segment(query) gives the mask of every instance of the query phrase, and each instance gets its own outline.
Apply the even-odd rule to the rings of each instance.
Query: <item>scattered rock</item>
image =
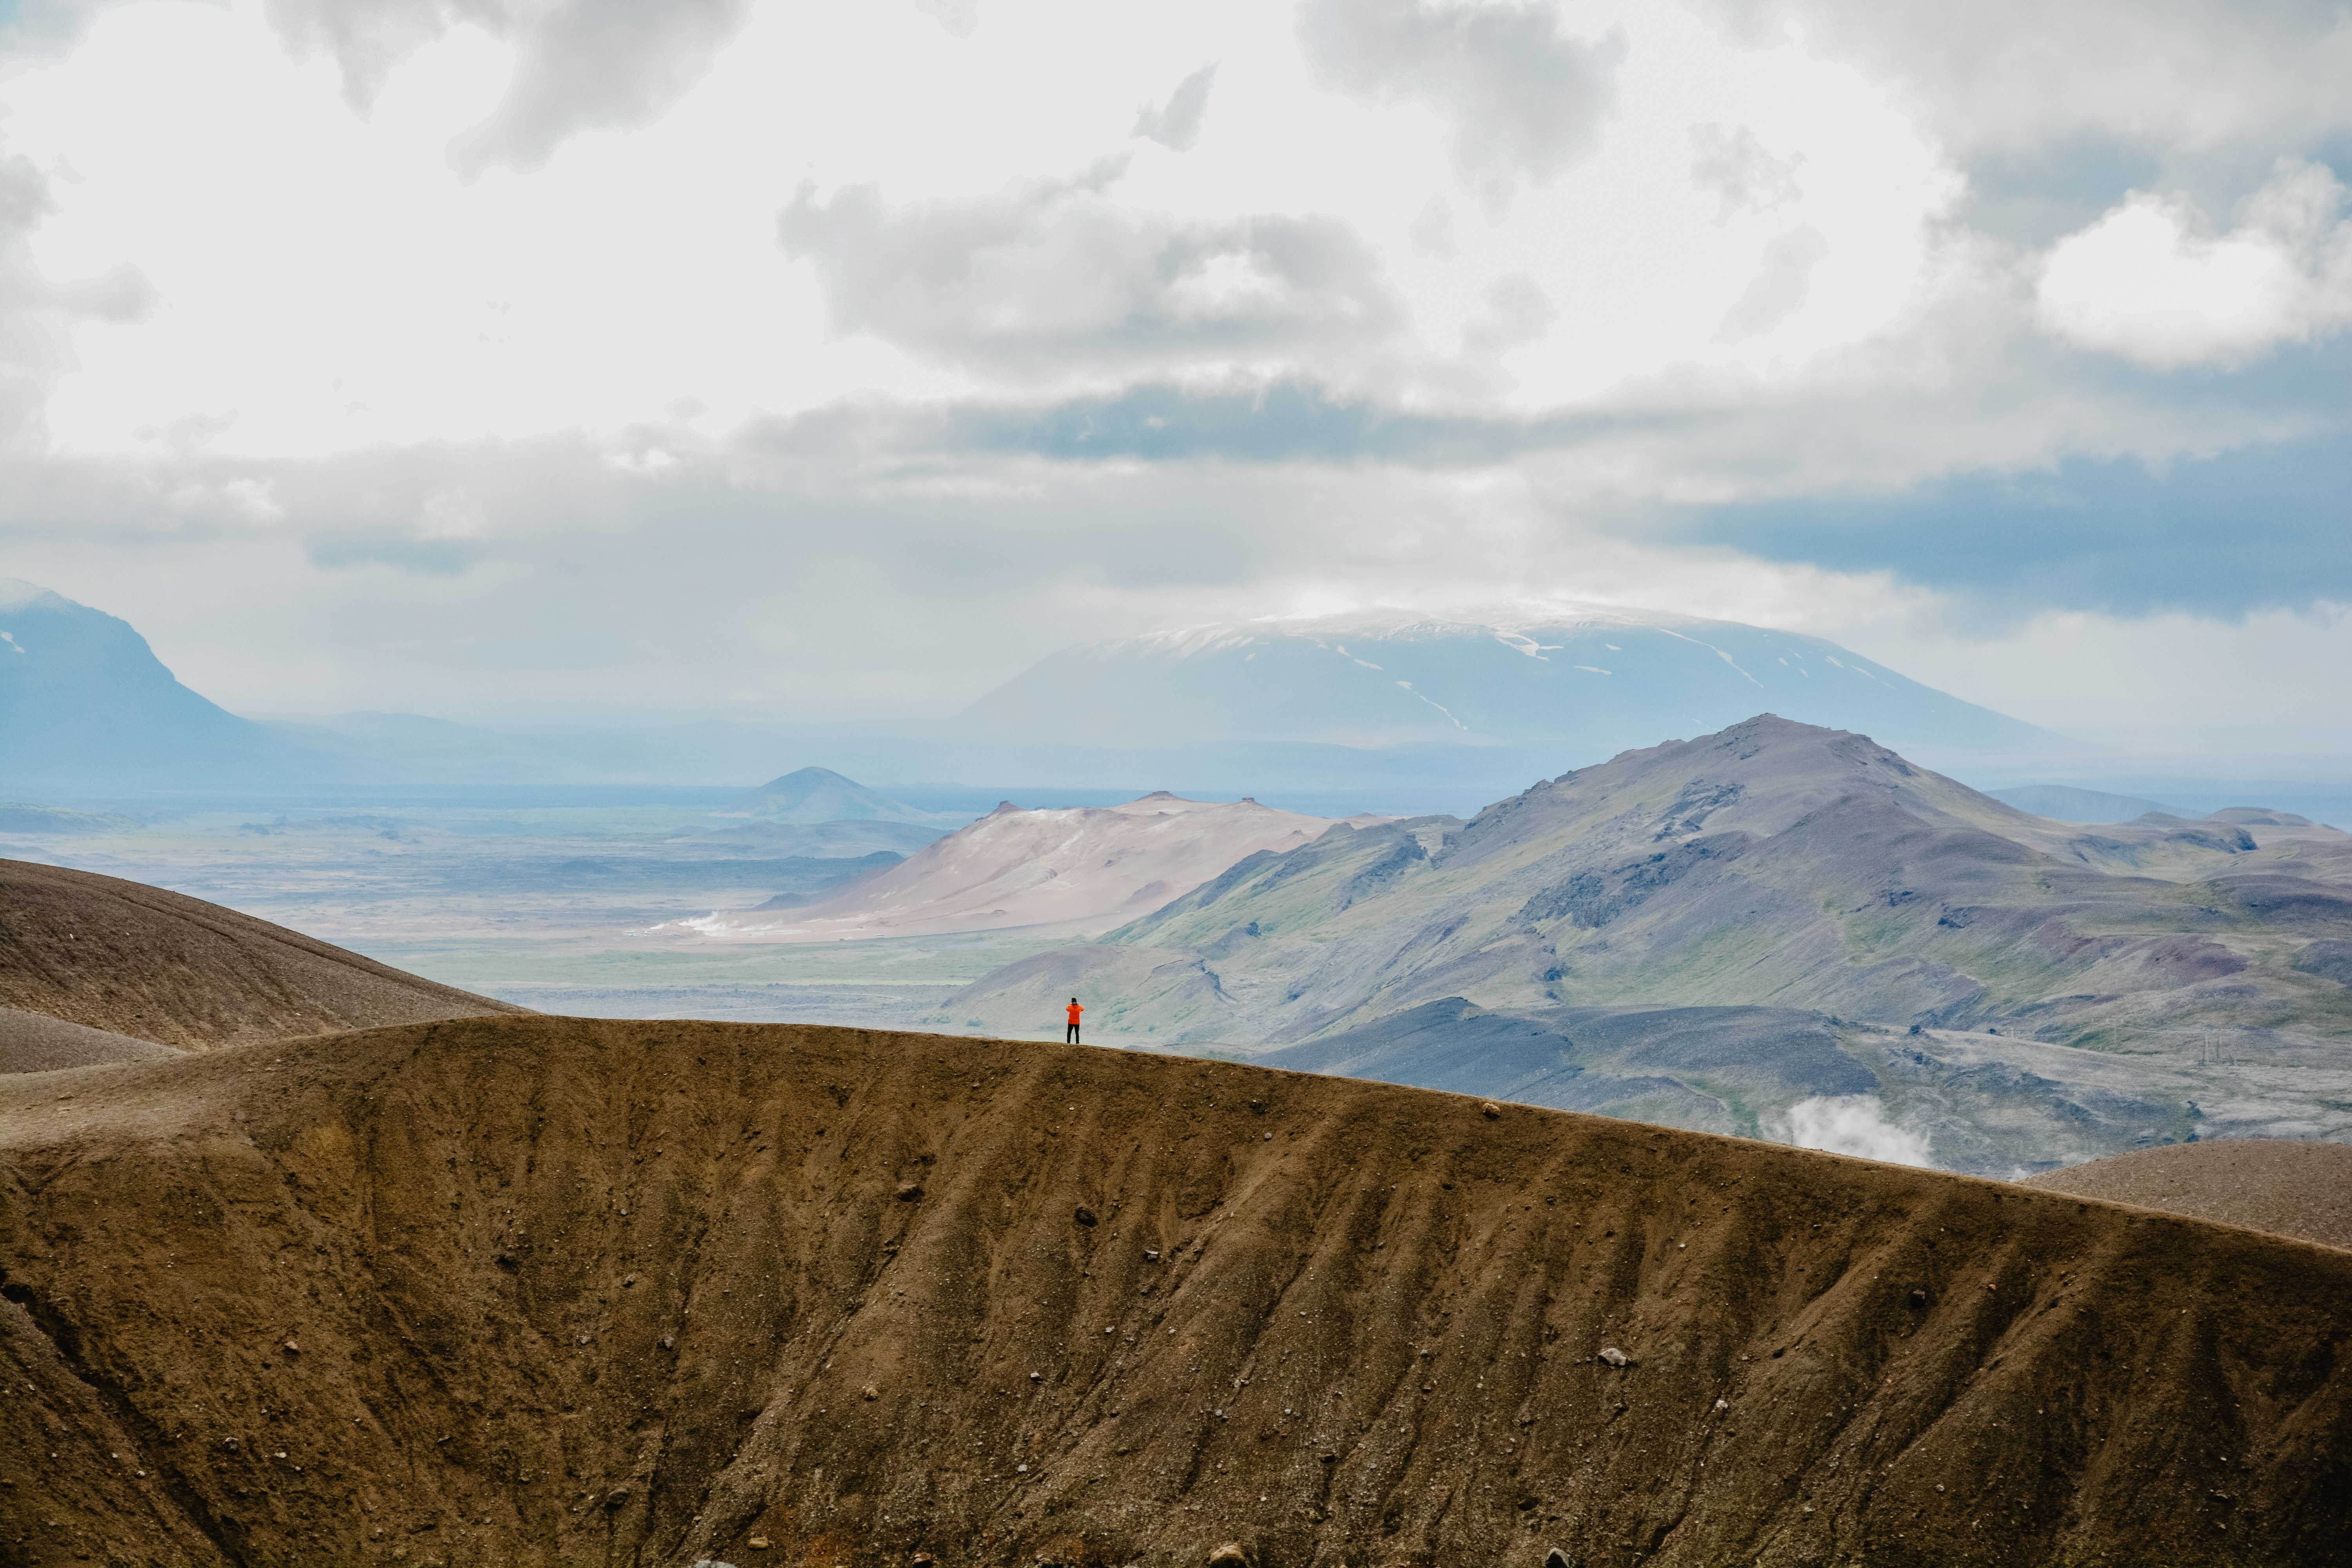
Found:
[[[1603,1347],[1599,1352],[1599,1359],[1612,1367],[1621,1369],[1628,1368],[1637,1364],[1636,1360],[1614,1346]]]
[[[300,1348],[297,1340],[293,1338],[289,1338],[283,1342],[281,1349],[287,1355],[297,1355],[300,1353]]]
[[[1490,1120],[1498,1119],[1502,1113],[1499,1106],[1493,1101],[1483,1102],[1480,1109],[1483,1116]]]
[[[1255,1568],[1253,1555],[1238,1542],[1228,1542],[1218,1546],[1210,1552],[1206,1560],[1207,1568]]]
[[[769,1549],[771,1544],[769,1539],[763,1536],[752,1536],[747,1543],[751,1549],[757,1551],[765,1551]]]
[[[1543,1568],[1574,1568],[1570,1559],[1560,1549],[1554,1547],[1548,1551],[1544,1562]]]
[[[1728,1403],[1727,1399],[1718,1397],[1714,1405],[1714,1410],[1722,1411],[1728,1409]]]
[[[1914,1309],[1923,1309],[1927,1305],[1928,1298],[1924,1289],[1914,1289],[1909,1293],[1909,1304]]]
[[[622,1288],[625,1289],[632,1289],[637,1280],[637,1277],[634,1272],[625,1277],[622,1282]]]
[[[1034,1372],[1029,1374],[1029,1380],[1034,1384],[1042,1384],[1044,1374],[1040,1372]]]
[[[923,1565],[932,1563],[934,1560],[933,1554],[927,1551],[919,1551],[913,1554],[912,1563],[919,1568]]]
[[[1097,1217],[1091,1209],[1084,1205],[1080,1205],[1076,1208],[1074,1216],[1077,1224],[1087,1226],[1095,1226],[1097,1223]]]
[[[1158,1262],[1161,1257],[1158,1250],[1146,1248],[1144,1252],[1145,1260],[1149,1262]]]
[[[630,1494],[628,1487],[624,1486],[615,1488],[608,1493],[603,1500],[603,1506],[608,1510],[616,1510],[625,1505],[629,1499]]]
[[[898,1201],[910,1203],[920,1200],[925,1194],[924,1189],[919,1182],[909,1181],[898,1185],[896,1194]]]
[[[875,1384],[869,1383],[861,1388],[860,1393],[862,1398],[867,1402],[877,1401],[880,1396],[878,1388]]]

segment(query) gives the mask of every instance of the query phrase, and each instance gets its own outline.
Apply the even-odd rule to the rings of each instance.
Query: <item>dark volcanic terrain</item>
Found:
[[[919,1548],[945,1562],[1196,1564],[1226,1540],[1281,1563],[1534,1563],[1554,1544],[1581,1563],[2322,1563],[2352,1537],[2352,1256],[2252,1233],[1981,1181],[1392,1086],[1116,1051],[797,1026],[603,1022],[508,1016],[230,1047],[178,1058],[0,1079],[0,1547],[10,1563],[903,1563]]]

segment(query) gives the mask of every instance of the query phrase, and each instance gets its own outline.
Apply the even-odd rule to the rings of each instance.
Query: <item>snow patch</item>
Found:
[[[1610,670],[1597,667],[1581,665],[1572,667],[1578,669],[1606,676],[1613,673]]]

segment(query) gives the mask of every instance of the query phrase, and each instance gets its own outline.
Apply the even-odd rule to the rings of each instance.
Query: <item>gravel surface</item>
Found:
[[[2352,1144],[2249,1139],[2169,1145],[2116,1155],[2033,1177],[2023,1185],[2168,1212],[2352,1250]]]

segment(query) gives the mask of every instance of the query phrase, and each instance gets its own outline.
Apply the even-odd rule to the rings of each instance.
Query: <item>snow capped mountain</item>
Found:
[[[2043,731],[1933,689],[1824,638],[1670,613],[1580,604],[1548,603],[1488,606],[1439,615],[1385,606],[1331,615],[1197,626],[1083,646],[1050,657],[971,706],[957,723],[968,731],[1054,733],[1108,746],[1280,740],[1374,747],[1428,742],[1476,745],[1560,743],[1589,761],[1668,737],[1708,732],[1759,712],[1870,734],[1888,744],[1965,751],[2053,750],[2063,743]]]

